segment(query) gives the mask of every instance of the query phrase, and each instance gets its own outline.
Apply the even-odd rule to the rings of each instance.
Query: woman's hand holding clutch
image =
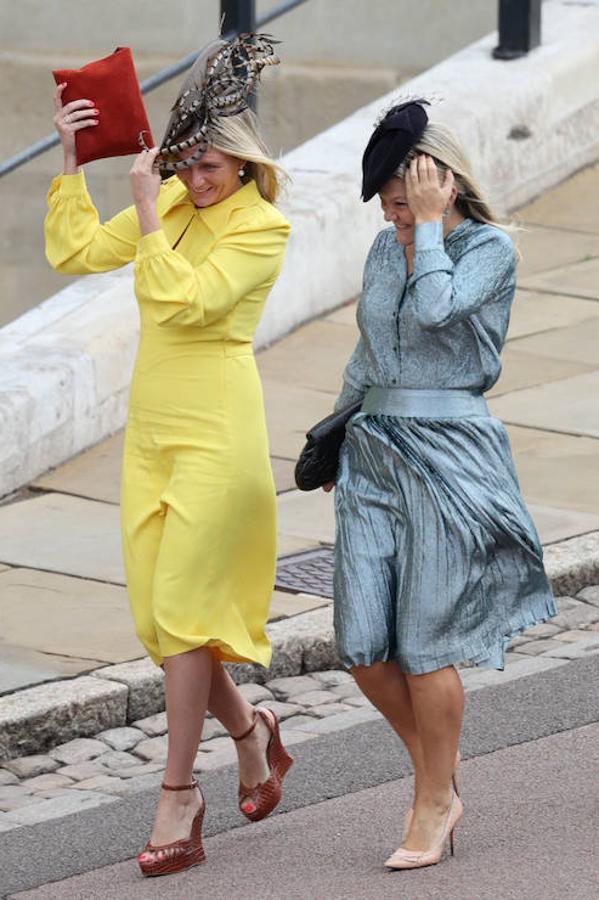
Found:
[[[63,148],[64,158],[64,174],[76,174],[78,170],[75,139],[76,132],[84,128],[97,126],[99,122],[99,110],[95,107],[94,100],[82,99],[73,100],[63,106],[62,95],[67,85],[63,82],[57,86],[54,96],[55,115],[53,119],[54,125],[58,133]]]

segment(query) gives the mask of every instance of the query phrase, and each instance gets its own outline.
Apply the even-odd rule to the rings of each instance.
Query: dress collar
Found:
[[[470,226],[474,225],[474,220],[468,217],[466,217],[460,222],[445,236],[444,241],[446,243],[451,243],[455,239],[459,237],[463,232],[468,230]]]
[[[261,198],[255,180],[250,180],[226,199],[205,208],[195,207],[185,186],[178,179],[180,191],[173,205],[184,205],[195,211],[200,219],[212,230],[218,231],[226,225],[233,211],[255,205]]]

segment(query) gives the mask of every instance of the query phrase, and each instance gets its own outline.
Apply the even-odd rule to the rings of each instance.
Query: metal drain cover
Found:
[[[280,558],[278,562],[275,588],[284,591],[298,593],[307,593],[329,598],[333,598],[333,571],[334,567],[332,546],[324,546],[317,549],[303,552]]]

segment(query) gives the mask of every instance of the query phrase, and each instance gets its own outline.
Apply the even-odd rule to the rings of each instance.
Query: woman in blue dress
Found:
[[[348,424],[336,484],[335,625],[340,658],[407,747],[415,769],[415,802],[406,817],[402,846],[385,862],[391,869],[412,868],[438,863],[463,811],[455,780],[463,713],[463,688],[455,665],[464,662],[503,670],[505,648],[511,636],[557,613],[544,569],[539,538],[521,497],[505,427],[489,414],[483,394],[497,382],[515,287],[515,252],[510,236],[497,223],[456,140],[445,127],[429,122],[423,100],[392,107],[376,128],[363,156],[363,200],[379,195],[387,227],[378,234],[368,255],[357,316],[361,336],[346,369],[337,410],[361,400],[361,410]]]

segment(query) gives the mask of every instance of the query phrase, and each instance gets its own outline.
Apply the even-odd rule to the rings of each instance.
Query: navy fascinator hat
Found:
[[[362,198],[364,202],[369,201],[393,175],[422,135],[428,122],[428,115],[423,105],[429,105],[427,100],[419,99],[402,103],[391,108],[377,125],[363,154],[362,163],[363,178],[362,183]]]

